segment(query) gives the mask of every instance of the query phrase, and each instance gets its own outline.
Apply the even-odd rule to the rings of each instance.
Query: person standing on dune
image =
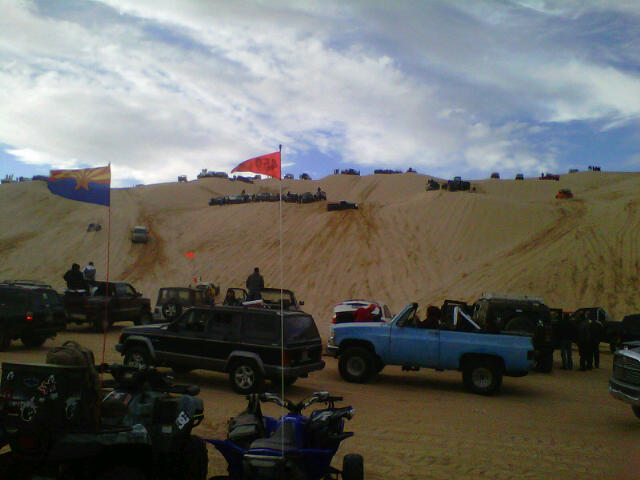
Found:
[[[253,274],[249,275],[246,281],[246,287],[248,290],[248,300],[259,300],[261,297],[260,289],[264,288],[264,280],[262,276],[259,271],[259,267],[255,267]]]

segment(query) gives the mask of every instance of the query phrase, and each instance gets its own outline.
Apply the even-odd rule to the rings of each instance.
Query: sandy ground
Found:
[[[347,453],[362,453],[365,459],[365,478],[369,480],[479,478],[504,479],[635,479],[640,466],[640,451],[637,440],[640,424],[628,407],[610,397],[607,390],[607,380],[611,370],[611,356],[602,346],[601,369],[585,372],[555,369],[552,374],[531,374],[522,378],[506,378],[499,396],[484,397],[464,392],[460,373],[422,370],[418,372],[402,372],[399,368],[388,367],[371,383],[363,385],[345,383],[339,376],[336,360],[328,357],[326,369],[299,381],[287,391],[287,397],[297,401],[315,390],[326,390],[345,397],[345,403],[355,407],[357,416],[347,425],[356,435],[343,443],[333,464],[340,468],[342,456]],[[194,431],[203,437],[224,438],[227,420],[245,407],[245,398],[232,392],[226,375],[199,370],[189,374],[176,376],[176,382],[199,384],[205,405],[205,422]],[[74,339],[93,349],[99,360],[102,350],[102,336],[84,328],[73,329],[48,342],[40,349],[28,350],[15,341],[9,350],[0,354],[0,360],[32,362],[43,361],[47,349],[68,339]],[[107,336],[106,361],[121,362],[121,357],[113,348],[118,338],[120,327],[115,327]],[[209,448],[209,474],[226,474],[226,465],[215,449]],[[268,405],[264,413],[276,415],[279,410]]]
[[[187,285],[195,276],[227,287],[241,286],[255,265],[260,267],[268,286],[292,288],[314,317],[325,341],[334,303],[349,298],[369,298],[385,302],[396,312],[409,301],[440,304],[446,298],[473,301],[486,291],[541,295],[548,305],[568,310],[595,305],[604,307],[617,319],[640,310],[637,292],[640,268],[640,174],[581,172],[553,181],[484,180],[474,183],[475,193],[425,192],[425,175],[330,176],[317,181],[283,181],[283,191],[302,192],[324,188],[330,201],[348,200],[360,203],[359,211],[327,212],[324,204],[283,204],[283,278],[280,282],[279,204],[269,203],[208,207],[209,197],[228,194],[279,190],[279,183],[270,179],[250,185],[215,178],[113,190],[110,220],[107,208],[71,201],[51,195],[42,181],[0,186],[0,278],[37,278],[63,289],[62,274],[74,263],[96,262],[99,280],[106,278],[108,242],[110,279],[130,282],[154,303],[159,287]],[[358,410],[350,426],[357,435],[345,442],[339,453],[362,452],[368,479],[425,478],[633,478],[640,469],[637,437],[640,424],[628,407],[610,398],[606,389],[612,356],[603,353],[602,369],[590,372],[561,371],[505,380],[501,396],[486,399],[463,391],[459,372],[405,372],[389,367],[370,385],[351,385],[340,380],[335,359],[327,359],[327,369],[298,382],[289,391],[294,400],[321,388],[343,396]],[[199,384],[206,404],[206,422],[199,429],[202,435],[223,436],[226,420],[244,407],[242,397],[231,392],[225,375],[199,371],[178,379]],[[17,341],[0,359],[16,361],[43,360],[49,340],[42,349],[28,352]],[[100,336],[81,329],[60,336],[55,344],[67,338],[78,339],[98,352],[103,345]],[[140,223],[152,231],[149,245],[131,245],[130,230]],[[107,339],[107,359],[116,360],[117,329]],[[223,463],[215,451],[210,454],[211,473],[224,473]],[[572,188],[574,200],[555,200],[559,188]],[[101,232],[86,232],[87,224],[98,221],[104,226]],[[183,255],[193,250],[194,261]]]

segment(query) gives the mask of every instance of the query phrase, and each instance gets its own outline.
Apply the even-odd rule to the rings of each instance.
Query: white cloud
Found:
[[[543,151],[529,137],[545,133],[544,123],[606,119],[609,129],[635,120],[640,112],[640,84],[636,65],[626,70],[585,54],[585,43],[574,42],[583,13],[602,10],[593,4],[545,2],[468,2],[409,4],[373,2],[259,2],[143,1],[107,0],[62,12],[49,3],[46,16],[34,2],[6,1],[0,21],[0,142],[14,147],[11,152],[25,163],[69,167],[112,163],[116,183],[133,178],[145,183],[173,179],[180,174],[194,175],[202,169],[228,170],[244,159],[275,150],[281,142],[291,165],[313,171],[296,157],[314,149],[351,165],[406,166],[451,170],[461,164],[470,169],[490,169],[502,164],[518,170],[556,166],[552,146]],[[601,45],[606,50],[632,58],[638,51],[630,40],[624,50]],[[632,16],[633,2],[617,7]],[[558,31],[558,20],[570,30],[566,34]]]

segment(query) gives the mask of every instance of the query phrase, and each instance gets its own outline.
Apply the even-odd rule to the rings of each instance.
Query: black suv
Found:
[[[265,379],[290,386],[299,377],[306,377],[309,372],[323,369],[325,364],[321,359],[322,349],[321,339],[312,316],[304,312],[284,311],[281,323],[279,311],[263,308],[227,306],[191,307],[171,324],[129,327],[123,330],[116,348],[124,357],[124,364],[131,366],[169,366],[179,373],[197,369],[204,369],[228,373],[231,385],[239,393],[244,394],[260,390]]]
[[[55,337],[56,333],[65,329],[67,318],[62,301],[57,292],[48,286],[37,283],[30,284],[22,281],[17,283],[10,282],[0,283],[0,351],[6,350],[12,340],[20,338],[26,347],[39,347],[49,338]]]

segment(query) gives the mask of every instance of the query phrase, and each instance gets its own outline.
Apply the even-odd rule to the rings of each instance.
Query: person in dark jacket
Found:
[[[591,343],[591,347],[593,358],[593,368],[599,368],[600,361],[599,350],[599,345],[603,338],[605,329],[601,321],[596,318],[591,320],[590,329]]]
[[[264,280],[262,276],[259,271],[257,266],[254,270],[253,274],[249,275],[246,281],[246,287],[248,290],[248,296],[247,300],[257,300],[261,298],[261,289],[264,288]]]
[[[587,316],[581,320],[578,326],[577,338],[580,360],[580,370],[591,370],[593,366],[593,357],[591,333],[591,321]]]
[[[80,269],[80,265],[74,262],[71,269],[66,272],[63,277],[67,285],[67,288],[73,290],[87,289],[88,285]]]
[[[575,327],[568,316],[568,315],[563,314],[557,325],[558,338],[560,345],[562,364],[562,368],[564,369],[573,370],[572,349],[572,343],[576,336]]]

